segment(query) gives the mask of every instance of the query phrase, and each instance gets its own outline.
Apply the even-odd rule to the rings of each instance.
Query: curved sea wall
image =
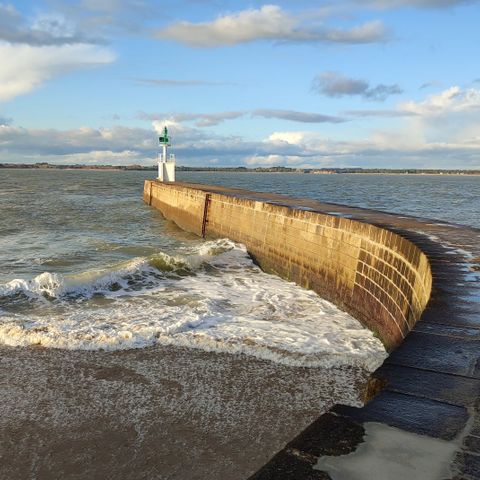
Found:
[[[312,290],[349,313],[378,335],[388,350],[397,347],[419,319],[429,300],[432,286],[432,274],[427,256],[413,243],[390,230],[351,219],[255,199],[232,189],[178,183],[170,184],[146,180],[144,187],[144,201],[161,211],[164,216],[186,230],[205,237],[227,237],[246,246],[248,251],[263,270],[280,276]]]
[[[248,480],[324,480],[338,477],[325,472],[341,468],[347,473],[357,469],[359,457],[368,470],[366,476],[358,478],[385,478],[385,472],[398,471],[416,478],[427,478],[422,473],[427,457],[432,478],[480,479],[480,278],[480,229],[304,199],[294,199],[273,193],[264,193],[214,186],[181,183],[169,184],[146,181],[143,199],[183,228],[202,236],[227,237],[244,244],[262,268],[312,289],[353,315],[378,334],[391,353],[382,365],[371,375],[365,397],[368,403],[359,408],[337,404],[313,422],[252,476]],[[404,472],[405,446],[410,446],[408,457],[409,473]],[[375,439],[379,431],[386,435],[380,442]]]

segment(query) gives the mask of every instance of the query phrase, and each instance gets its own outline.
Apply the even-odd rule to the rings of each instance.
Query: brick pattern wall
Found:
[[[249,252],[262,269],[311,289],[350,313],[378,335],[389,350],[398,345],[420,317],[430,297],[432,278],[429,263],[426,256],[411,242],[388,230],[349,219],[276,205],[228,195],[212,193],[205,209],[206,192],[181,186],[155,183],[149,187],[146,181],[144,199],[184,229],[200,234],[204,221],[206,237],[226,237],[246,245]]]

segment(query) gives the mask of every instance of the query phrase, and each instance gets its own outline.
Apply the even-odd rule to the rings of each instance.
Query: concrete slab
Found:
[[[425,370],[432,370],[445,373],[468,376],[472,376],[476,378],[480,378],[480,373],[476,367],[477,362],[480,354],[480,341],[471,339],[429,334],[417,332],[411,332],[404,341],[387,359],[385,363],[414,367],[418,367]]]
[[[469,436],[467,437],[466,437],[463,444],[464,446],[465,451],[479,455],[480,455],[480,437],[473,436]]]
[[[480,394],[480,379],[476,379],[454,375],[422,370],[415,368],[385,363],[371,376],[387,383],[385,389],[391,391],[425,398],[458,406],[467,407],[473,407]]]
[[[480,477],[480,455],[471,454],[463,452],[457,453],[457,455],[455,460],[453,464],[453,468],[457,470],[458,474],[463,478],[467,480],[478,480]]]
[[[424,398],[393,392],[386,390],[378,394],[374,399],[361,409],[340,405],[334,406],[331,411],[349,418],[360,423],[369,422],[379,422],[408,431],[446,440],[452,440],[464,429],[469,418],[469,414],[466,408]]]
[[[414,327],[413,331],[421,333],[440,335],[451,337],[463,338],[473,340],[480,340],[480,322],[478,327],[471,327],[452,325],[447,325],[440,323],[435,323],[421,319]]]

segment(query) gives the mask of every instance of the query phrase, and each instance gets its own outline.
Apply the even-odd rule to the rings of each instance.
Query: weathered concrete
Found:
[[[184,217],[189,218],[188,230],[214,236],[226,236],[246,244],[261,266],[314,290],[350,312],[376,331],[389,348],[397,347],[383,365],[372,376],[366,395],[367,405],[360,409],[338,405],[314,422],[253,476],[250,480],[331,479],[329,475],[314,468],[319,457],[326,455],[343,455],[354,450],[362,440],[364,422],[378,422],[419,434],[454,442],[458,452],[451,466],[451,478],[457,480],[480,479],[480,279],[478,272],[480,261],[480,230],[375,211],[257,192],[189,184],[164,185],[146,182],[145,200],[161,209],[163,204],[170,204],[169,191],[179,201],[165,209],[165,217],[186,225]],[[183,212],[181,197],[197,191],[200,199],[195,211],[204,213],[195,220]],[[316,234],[322,239],[315,243]]]

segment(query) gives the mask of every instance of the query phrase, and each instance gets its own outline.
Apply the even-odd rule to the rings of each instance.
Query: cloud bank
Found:
[[[256,109],[249,111],[233,111],[209,113],[150,113],[140,112],[136,117],[142,120],[160,121],[185,122],[189,122],[193,121],[197,127],[206,127],[215,126],[227,120],[237,119],[245,116],[277,119],[303,123],[340,123],[348,121],[341,117],[321,114],[317,113],[278,109]]]
[[[466,89],[462,89],[457,86],[453,86],[437,94],[430,95],[423,102],[405,102],[399,108],[404,111],[411,112],[424,117],[443,117],[455,113],[480,113],[480,90],[472,88]]]
[[[87,37],[77,31],[74,24],[69,22],[62,16],[58,14],[40,14],[28,23],[12,5],[0,4],[0,101],[7,101],[36,89],[51,78],[71,72],[75,70],[108,64],[114,61],[115,55],[107,48],[98,44],[96,40]]]
[[[114,55],[108,50],[85,44],[45,46],[39,47],[24,44],[16,45],[0,43],[0,101],[9,100],[19,95],[27,93],[40,86],[48,80],[54,77],[79,69],[109,64],[115,59]]]
[[[174,119],[147,120],[152,124],[147,128],[134,128],[122,126],[96,129],[85,127],[68,130],[42,129],[27,129],[12,125],[0,125],[0,161],[36,162],[47,161],[58,163],[71,163],[154,164],[158,152],[157,135],[167,123],[179,163],[185,165],[207,165],[213,163],[220,165],[287,165],[303,167],[310,166],[347,166],[413,168],[480,168],[480,90],[452,87],[446,90],[427,97],[422,102],[405,102],[397,106],[398,118],[395,127],[373,130],[362,139],[332,139],[319,132],[304,130],[274,131],[263,139],[251,140],[236,136],[222,135],[188,124],[193,120],[215,121],[214,114],[183,114]],[[216,118],[234,117],[244,112],[219,112]],[[283,111],[272,111],[280,116]]]
[[[197,127],[209,127],[218,125],[226,120],[230,120],[239,118],[245,115],[245,112],[241,111],[229,111],[225,112],[205,113],[150,113],[140,112],[136,117],[142,120],[156,121],[158,122],[162,121],[166,123],[178,124],[182,122],[194,122]]]
[[[268,40],[284,42],[312,42],[356,44],[380,42],[386,40],[387,34],[384,25],[379,21],[368,22],[349,29],[343,29],[327,27],[311,27],[305,23],[304,19],[286,11],[275,5],[265,5],[258,9],[250,9],[231,14],[220,16],[211,22],[195,23],[184,21],[174,23],[156,32],[156,37],[179,42],[188,46],[205,48],[240,44],[260,40]]]

